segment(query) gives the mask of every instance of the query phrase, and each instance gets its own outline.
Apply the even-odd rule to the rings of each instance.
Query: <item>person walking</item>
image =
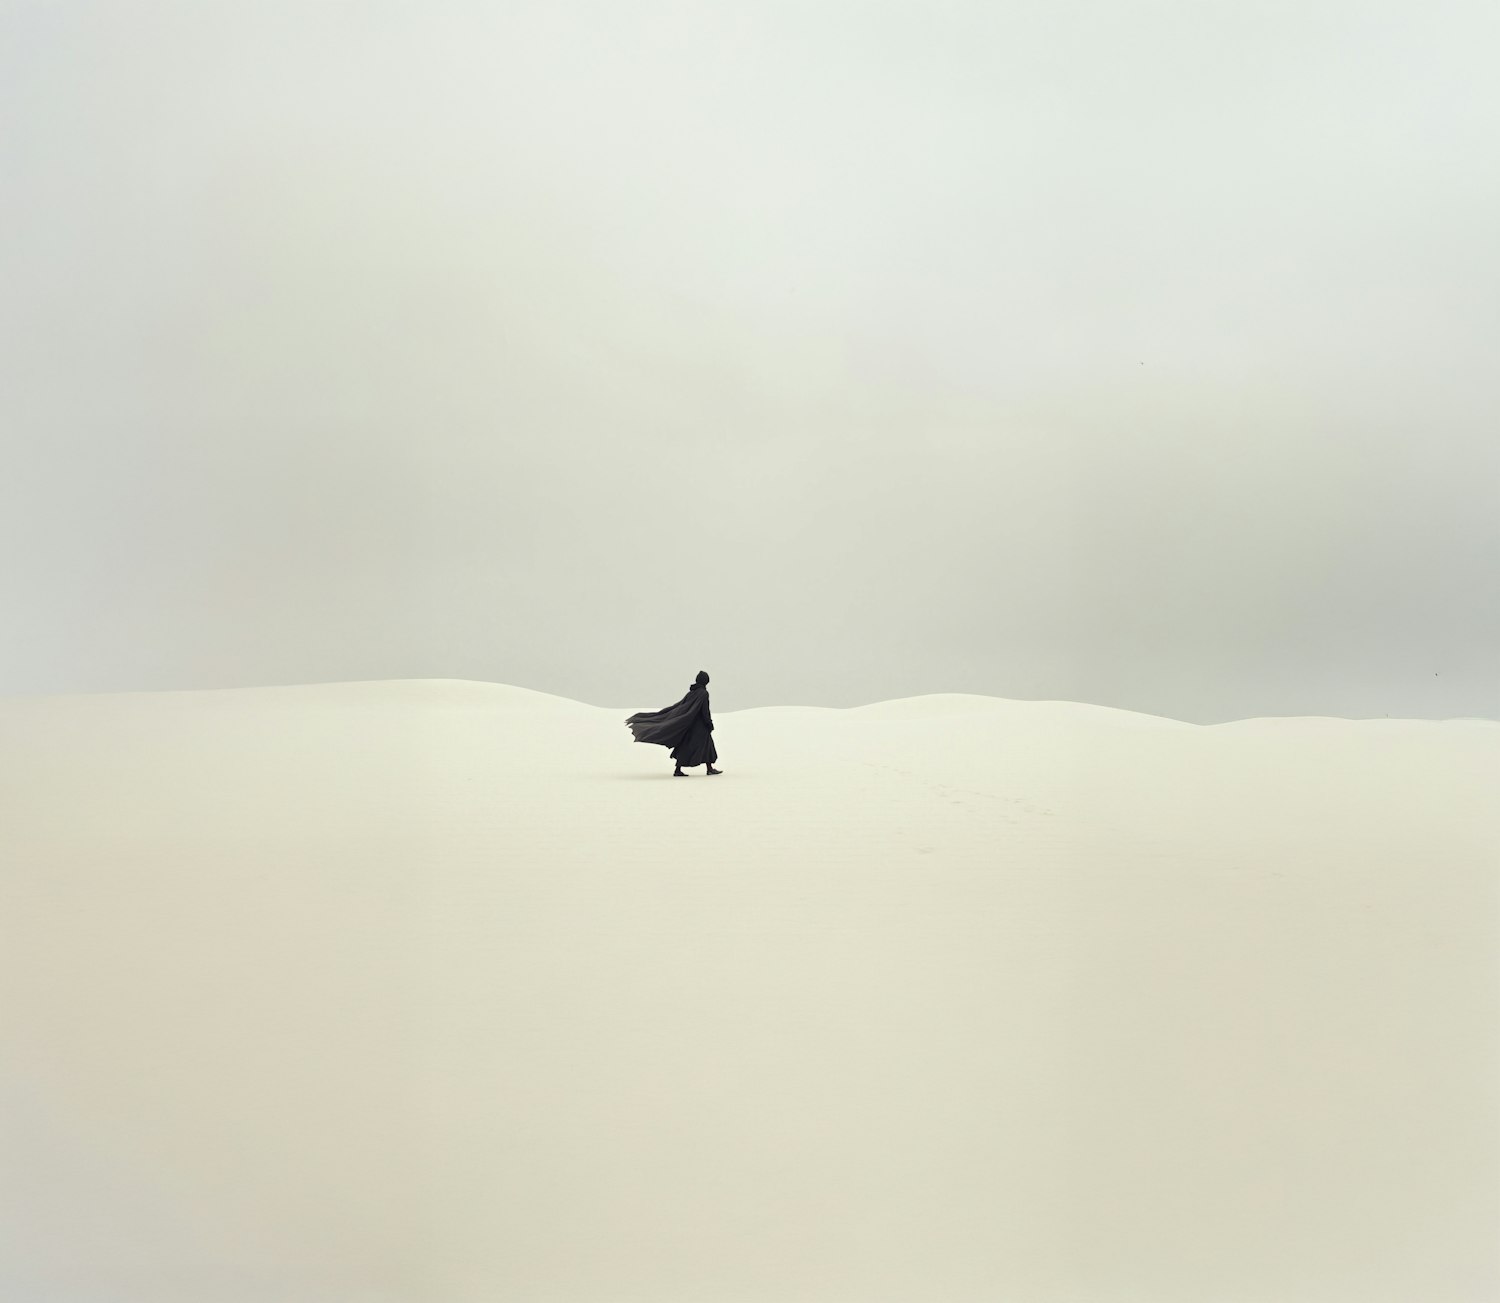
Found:
[[[673,776],[686,776],[683,768],[706,764],[706,777],[724,772],[714,767],[718,755],[712,734],[714,727],[707,688],[710,678],[706,671],[700,671],[682,699],[658,711],[636,713],[624,720],[636,741],[668,747],[676,765]]]

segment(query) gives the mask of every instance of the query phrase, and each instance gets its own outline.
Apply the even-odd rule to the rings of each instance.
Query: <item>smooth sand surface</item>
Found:
[[[856,708],[715,709],[723,777],[673,780],[666,750],[633,743],[622,719],[659,701],[602,709],[511,686],[437,680],[0,701],[0,1299],[68,1303],[1177,1303],[1478,1303],[1500,1292],[1500,723],[1294,718],[1203,727],[1071,703],[935,695]]]

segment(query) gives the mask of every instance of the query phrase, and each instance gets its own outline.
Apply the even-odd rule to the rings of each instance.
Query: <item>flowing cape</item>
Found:
[[[712,731],[712,719],[708,691],[695,684],[680,700],[660,710],[634,714],[625,720],[633,735],[635,741],[675,748],[689,736],[700,722],[705,726],[705,731]]]

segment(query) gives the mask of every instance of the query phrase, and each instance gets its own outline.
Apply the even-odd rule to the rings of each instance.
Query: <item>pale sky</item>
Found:
[[[1492,3],[1140,0],[667,3],[657,0],[0,3],[0,602],[0,693],[153,690],[406,677],[483,678],[630,709],[667,704],[706,668],[717,712],[774,704],[844,706],[935,691],[1078,700],[1206,723],[1255,715],[1500,716],[1500,9]]]

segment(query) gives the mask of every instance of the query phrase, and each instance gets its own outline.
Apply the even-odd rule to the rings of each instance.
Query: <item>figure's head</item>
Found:
[[[710,681],[710,677],[706,671],[700,670],[697,675],[695,681],[698,686],[705,686]]]

